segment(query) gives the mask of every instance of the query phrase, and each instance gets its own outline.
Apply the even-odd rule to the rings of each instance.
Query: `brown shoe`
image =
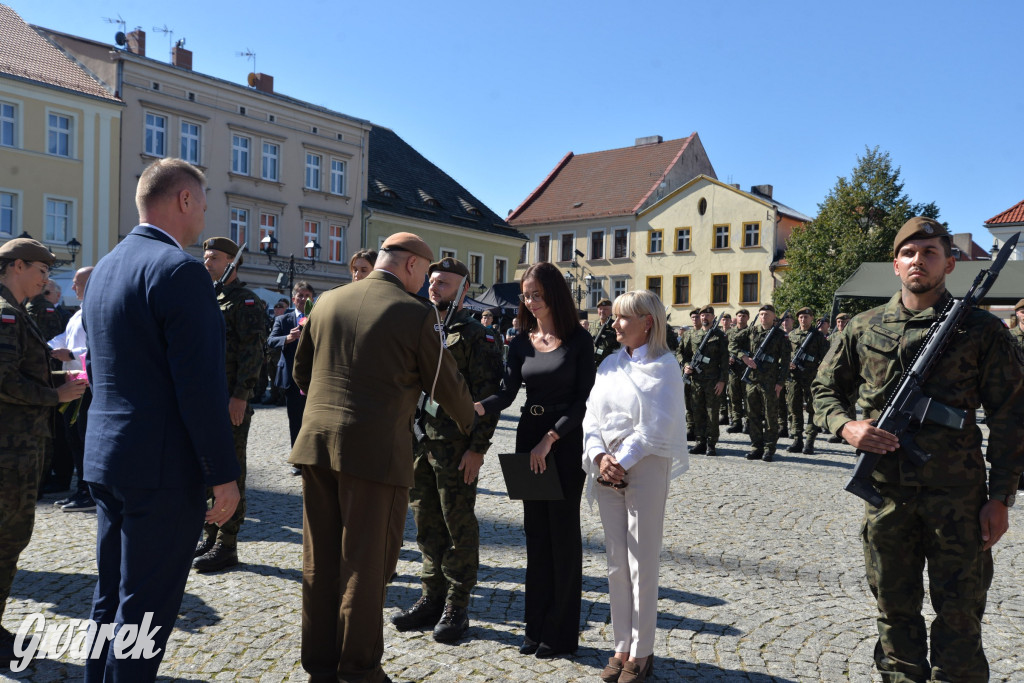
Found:
[[[618,657],[612,656],[600,674],[600,678],[607,683],[614,683],[619,680],[620,675],[623,669],[623,662]]]
[[[622,671],[618,679],[618,683],[643,683],[651,673],[653,669],[653,653],[648,658],[642,671],[634,662],[627,661],[623,663]]]

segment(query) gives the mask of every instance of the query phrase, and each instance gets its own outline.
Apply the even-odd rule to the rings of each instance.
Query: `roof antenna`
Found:
[[[256,62],[256,53],[252,51],[247,47],[244,52],[235,52],[236,56],[244,57],[251,60],[252,64],[252,72],[255,73],[257,68],[255,66]]]
[[[120,47],[125,46],[127,42],[126,33],[126,21],[118,14],[117,18],[104,17],[102,18],[106,23],[119,25],[120,30],[115,35],[115,43]]]
[[[173,60],[173,30],[170,29],[165,25],[161,27],[154,27],[152,30],[155,32],[160,32],[164,34],[169,36],[169,54],[171,59]]]

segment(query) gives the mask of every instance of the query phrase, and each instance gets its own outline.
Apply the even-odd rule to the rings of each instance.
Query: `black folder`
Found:
[[[498,455],[509,498],[515,500],[563,500],[564,497],[557,469],[550,454],[547,458],[547,467],[543,473],[534,473],[530,468],[530,453],[502,453]]]

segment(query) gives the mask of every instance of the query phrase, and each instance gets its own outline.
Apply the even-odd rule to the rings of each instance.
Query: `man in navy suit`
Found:
[[[304,310],[307,301],[315,297],[315,292],[312,286],[304,281],[299,281],[294,284],[292,292],[292,301],[294,308],[276,317],[267,343],[268,347],[281,350],[275,378],[275,385],[284,391],[292,446],[301,428],[306,398],[292,378],[292,372],[295,352],[301,331],[301,325],[305,318]],[[301,471],[296,467],[292,467],[292,474],[298,475]]]
[[[183,250],[182,244],[194,244],[205,226],[205,177],[198,169],[179,159],[162,159],[148,166],[139,179],[136,198],[141,223],[94,267],[83,303],[83,317],[90,343],[88,368],[93,394],[84,458],[84,474],[97,504],[97,580],[91,617],[99,626],[91,636],[106,640],[98,657],[87,660],[85,681],[154,681],[179,610],[196,543],[205,521],[221,525],[230,519],[240,498],[236,483],[240,471],[234,454],[225,371],[225,328],[208,272],[200,261]],[[156,655],[151,657],[126,658],[113,643],[120,630],[148,623]],[[207,512],[204,488],[212,487],[215,505]]]

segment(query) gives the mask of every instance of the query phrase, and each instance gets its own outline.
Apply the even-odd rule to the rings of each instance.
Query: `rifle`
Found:
[[[706,345],[710,339],[713,332],[718,329],[724,310],[714,321],[712,326],[704,336],[689,364],[695,375],[700,375],[703,371],[705,366],[710,363],[711,359],[703,353]],[[692,384],[691,376],[684,373],[684,384]]]
[[[808,345],[817,334],[820,334],[820,328],[828,319],[828,315],[822,317],[814,327],[810,329],[794,355],[791,362],[801,371],[805,371],[805,363],[812,363],[819,360],[810,355],[807,349]]]
[[[917,445],[914,439],[925,421],[955,429],[962,429],[967,414],[965,410],[950,407],[924,395],[921,388],[928,380],[972,309],[985,297],[1017,243],[1019,232],[1004,244],[990,268],[979,272],[967,294],[961,299],[951,299],[929,331],[910,368],[902,377],[874,425],[898,437],[901,448],[914,463],[921,466],[933,457]],[[881,506],[884,500],[872,483],[871,475],[883,454],[857,450],[858,458],[852,477],[844,488],[876,507]]]
[[[767,351],[771,342],[776,334],[780,333],[782,322],[788,314],[788,309],[782,315],[778,317],[775,322],[762,341],[755,353],[750,357],[757,365],[759,371],[765,363],[770,363],[775,362],[775,358],[768,355]],[[749,377],[752,369],[744,364],[745,368],[740,380],[747,384],[752,384],[755,382]]]
[[[225,285],[232,273],[236,270],[238,262],[241,260],[243,253],[247,246],[247,242],[245,242],[239,249],[235,256],[221,277],[214,284],[215,294],[219,296],[222,292]]]
[[[459,305],[464,289],[468,287],[468,278],[464,275],[460,281],[454,298],[449,305],[443,322],[441,322],[436,306],[434,309],[438,322],[435,327],[440,339],[440,352],[431,391],[429,395],[422,392],[414,421],[414,436],[417,442],[425,439],[424,421],[426,413],[436,417],[438,405],[433,398],[441,367],[442,358],[446,344],[445,337],[454,316],[459,311]]]

